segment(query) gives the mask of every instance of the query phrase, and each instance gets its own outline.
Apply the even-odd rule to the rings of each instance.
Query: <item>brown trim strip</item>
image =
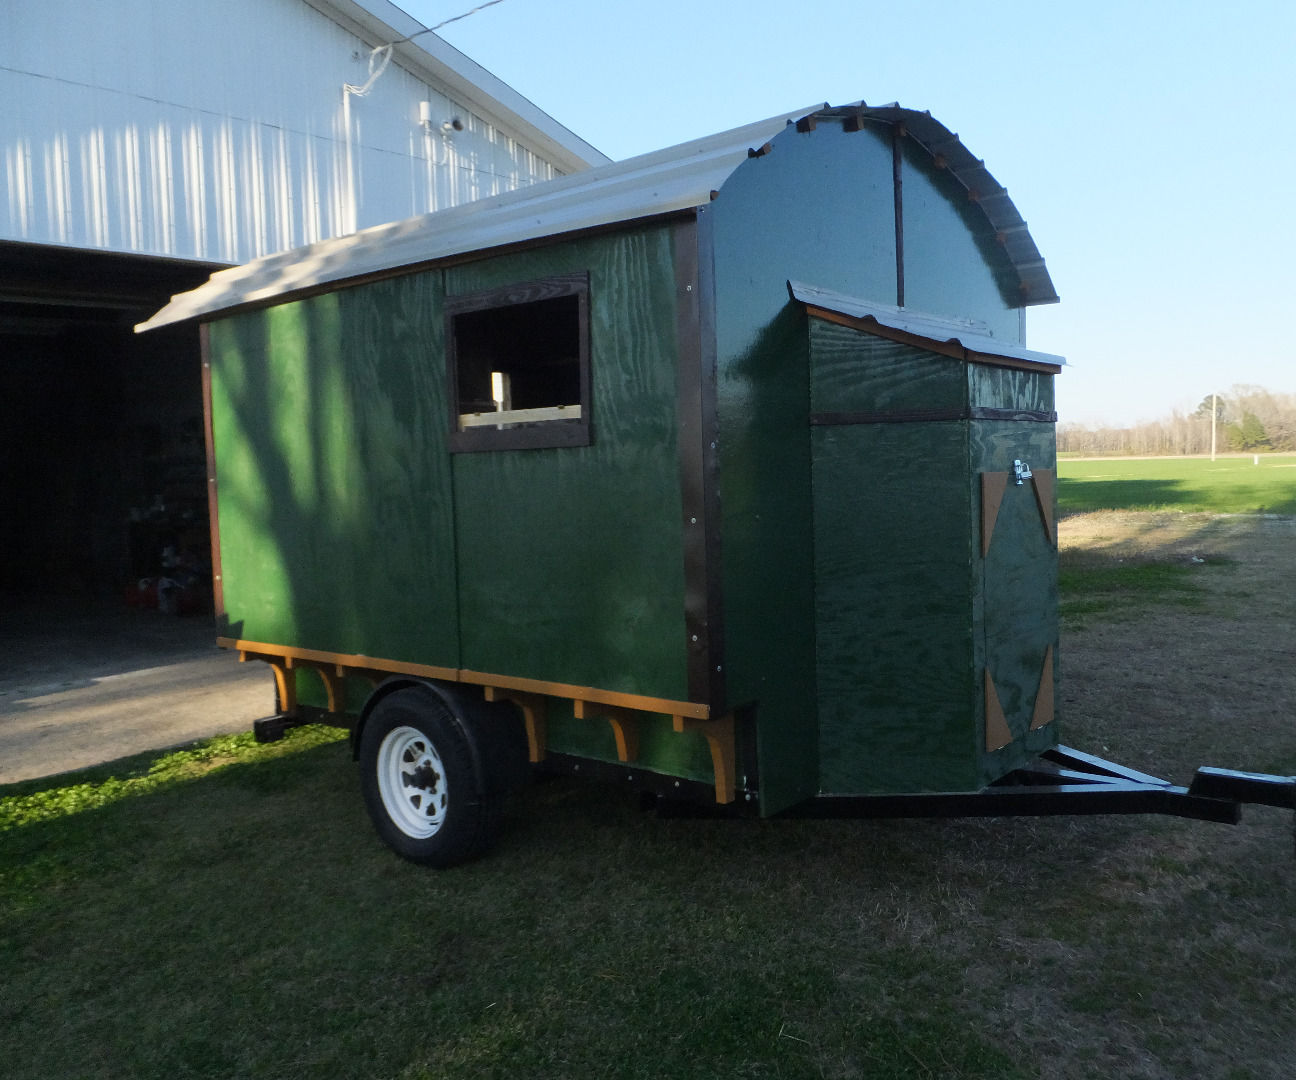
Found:
[[[979,420],[1048,423],[1057,423],[1057,412],[1017,410],[982,407],[965,407],[967,408],[919,409],[891,412],[830,412],[811,414],[810,426],[838,426],[862,424],[928,422]]]
[[[1034,492],[1047,537],[1051,545],[1056,546],[1057,541],[1053,510],[1054,504],[1054,492],[1056,484],[1056,470],[1044,469],[1034,469],[1032,477]]]
[[[988,366],[1009,368],[1057,375],[1062,370],[1060,365],[1018,359],[969,350],[956,341],[943,342],[913,334],[883,325],[875,320],[858,318],[812,304],[806,303],[806,310],[808,314],[823,320],[958,360]]]
[[[1018,359],[979,352],[971,350],[966,350],[966,362],[981,364],[986,366],[1001,367],[1056,375],[1061,373],[1062,369],[1060,365]]]
[[[1056,411],[1040,411],[1004,409],[985,407],[972,407],[968,409],[969,419],[982,420],[1045,423],[1056,423],[1058,418]]]
[[[222,647],[237,650],[248,659],[256,659],[287,658],[335,665],[340,669],[354,669],[356,674],[371,672],[414,675],[449,682],[472,684],[495,690],[507,690],[628,709],[635,711],[708,720],[712,714],[708,704],[686,702],[575,685],[377,658],[354,654],[345,654],[218,637],[217,644]]]
[[[1013,741],[1013,736],[1008,724],[990,672],[988,668],[984,672],[985,728],[985,750],[989,753],[1008,745]]]
[[[981,521],[982,557],[986,557],[991,545],[998,514],[1009,482],[1009,472],[982,472],[981,477],[982,509]]]
[[[684,626],[689,698],[707,703],[717,714],[724,711],[727,691],[724,667],[724,612],[721,573],[722,549],[718,487],[718,430],[716,392],[715,292],[711,214],[701,207],[693,220],[676,226],[672,240],[677,292],[678,386],[677,413],[685,588]]]
[[[1050,644],[1046,649],[1030,727],[1031,732],[1050,724],[1054,718],[1055,703],[1053,646]]]
[[[948,409],[933,408],[931,409],[916,409],[892,412],[835,412],[815,413],[810,416],[810,426],[845,426],[866,424],[956,421],[969,419],[969,411],[964,408],[956,408]]]
[[[219,526],[217,481],[213,423],[210,329],[206,323],[198,327],[201,362],[201,389],[203,410],[210,542],[211,550],[214,614],[218,620],[225,614]]]
[[[903,210],[903,178],[901,141],[905,133],[902,125],[898,123],[892,125],[891,135],[893,184],[895,258],[896,286],[896,306],[905,307],[904,221]]]

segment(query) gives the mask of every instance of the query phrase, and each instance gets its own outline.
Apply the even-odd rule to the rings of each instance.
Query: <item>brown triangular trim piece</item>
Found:
[[[1034,469],[1032,478],[1036,500],[1048,539],[1054,546],[1057,542],[1053,511],[1056,480],[1056,470]]]
[[[1006,746],[1014,740],[1008,725],[990,672],[988,668],[984,672],[985,692],[985,745],[988,753]]]
[[[1009,481],[1009,472],[982,472],[981,477],[982,499],[982,554],[983,558],[987,555],[991,544],[999,510]]]
[[[1053,646],[1049,645],[1046,650],[1030,726],[1030,730],[1035,731],[1053,722],[1055,705],[1054,680]]]

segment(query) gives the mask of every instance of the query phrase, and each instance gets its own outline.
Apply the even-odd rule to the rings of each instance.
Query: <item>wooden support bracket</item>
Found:
[[[269,655],[249,650],[239,649],[238,654],[239,662],[259,661],[267,663],[272,669],[276,683],[277,698],[281,715],[292,717],[296,715],[297,707],[296,684],[292,658],[278,655]]]
[[[266,661],[275,675],[275,689],[279,695],[279,710],[286,716],[297,716],[297,673],[293,672],[293,665],[276,656]]]
[[[545,699],[543,696],[505,689],[488,685],[483,688],[486,701],[510,701],[522,711],[527,736],[529,761],[534,764],[543,760],[546,755]]]
[[[344,711],[346,698],[343,689],[343,683],[347,672],[338,665],[301,659],[289,656],[285,658],[285,666],[291,670],[302,668],[315,671],[319,676],[326,690],[328,712],[334,715]]]
[[[623,763],[631,762],[637,759],[639,752],[641,714],[632,710],[575,699],[574,704],[574,713],[577,718],[603,718],[611,725],[614,734],[618,758]]]
[[[722,805],[732,803],[736,797],[736,750],[735,723],[733,714],[727,714],[721,718],[701,720],[678,716],[673,716],[673,727],[676,732],[699,732],[706,737],[711,754],[715,781],[716,802]]]

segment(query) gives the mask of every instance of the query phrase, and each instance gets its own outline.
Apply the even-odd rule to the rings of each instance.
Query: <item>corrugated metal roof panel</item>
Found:
[[[1027,349],[1020,345],[995,338],[986,333],[986,324],[972,320],[953,319],[923,312],[866,301],[800,282],[788,281],[790,295],[798,302],[839,313],[855,319],[874,321],[880,325],[940,344],[956,344],[969,351],[988,356],[1064,367],[1067,361],[1061,356]]]
[[[1002,187],[952,133],[928,114],[890,105],[875,108],[860,104],[797,110],[688,143],[503,194],[274,255],[217,273],[201,288],[179,296],[138,329],[145,330],[239,306],[263,302],[349,279],[471,252],[705,205],[739,165],[789,124],[806,117],[854,118],[900,124],[968,189],[997,233],[1002,231],[1005,250],[1018,272],[1025,305],[1057,301],[1056,292],[1021,218]]]

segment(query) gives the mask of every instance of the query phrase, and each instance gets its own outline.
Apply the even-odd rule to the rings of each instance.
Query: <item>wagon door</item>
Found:
[[[1056,553],[1053,528],[1053,449],[1051,373],[970,362],[966,349],[906,332],[880,337],[887,327],[835,317],[810,319],[817,705],[820,721],[820,790],[835,793],[975,790],[1019,766],[1055,740],[1052,701],[1056,655]],[[1022,484],[1012,469],[1020,460]]]
[[[679,463],[676,442],[676,330],[669,232],[663,229],[594,239],[476,262],[447,270],[449,372],[455,383],[450,417],[462,666],[476,681],[526,685],[678,701],[688,698]],[[562,725],[551,716],[551,746],[564,752],[618,757],[607,722]]]
[[[1056,471],[1051,376],[1041,372],[970,363],[968,373],[972,418],[969,422],[969,457],[973,474],[973,497],[978,519],[977,558],[982,611],[979,622],[981,685],[984,718],[980,773],[982,783],[998,778],[1010,766],[1056,743],[1055,702],[1058,628],[1057,623]]]

